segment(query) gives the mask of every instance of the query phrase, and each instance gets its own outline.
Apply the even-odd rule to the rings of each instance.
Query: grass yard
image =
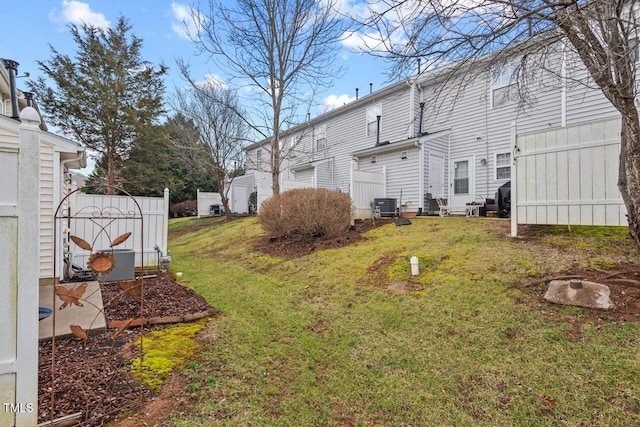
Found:
[[[207,333],[216,338],[186,370],[191,405],[169,421],[174,426],[226,425],[231,426],[620,426],[640,425],[640,330],[637,323],[608,321],[606,311],[600,320],[585,317],[583,309],[547,305],[539,300],[539,285],[519,289],[516,285],[572,271],[613,268],[622,264],[638,264],[637,252],[621,228],[579,228],[553,227],[531,230],[525,239],[510,239],[506,221],[453,218],[416,218],[410,226],[386,225],[367,232],[364,239],[348,247],[318,251],[295,260],[281,259],[253,250],[263,232],[254,217],[223,224],[188,218],[170,222],[170,245],[174,272],[182,271],[184,281],[224,313],[209,324]],[[388,284],[407,280],[423,288],[417,291],[400,292],[387,289]],[[410,278],[410,256],[418,256],[421,270],[418,278]]]

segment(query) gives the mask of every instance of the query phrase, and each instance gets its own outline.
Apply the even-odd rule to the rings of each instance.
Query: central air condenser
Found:
[[[379,214],[382,217],[392,217],[396,216],[396,212],[397,208],[396,203],[396,199],[390,198],[375,198],[374,201],[374,208],[375,212]]]

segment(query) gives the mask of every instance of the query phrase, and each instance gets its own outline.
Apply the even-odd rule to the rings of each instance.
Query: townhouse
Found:
[[[525,77],[517,62],[465,71],[444,69],[420,73],[383,88],[285,131],[281,139],[284,157],[281,189],[305,186],[343,191],[351,195],[359,218],[371,218],[374,198],[388,198],[396,201],[397,211],[413,214],[434,212],[429,199],[446,198],[449,205],[459,206],[493,197],[499,187],[515,179],[514,169],[519,151],[516,140],[522,135],[546,135],[551,131],[571,136],[568,144],[578,150],[581,143],[591,143],[600,137],[593,129],[606,128],[609,133],[619,138],[619,114],[598,88],[578,82],[588,81],[587,74],[578,61],[568,59],[571,55],[559,47],[554,57],[544,58],[550,66],[528,70]],[[245,196],[252,189],[258,193],[258,203],[270,196],[269,148],[266,140],[247,147],[247,175],[237,182],[245,188],[234,206],[246,205]],[[582,172],[583,187],[593,186],[599,175],[607,176],[608,198],[601,197],[601,204],[615,203],[617,223],[624,224],[624,207],[610,172],[595,170],[591,178]],[[566,223],[583,223],[588,216],[592,223],[601,223],[594,213],[570,216],[556,210],[554,214],[529,216],[528,223],[554,223],[567,216]],[[564,190],[544,190],[545,200],[527,201],[526,197],[540,197],[541,193],[527,195],[521,190],[524,205],[549,205],[549,195],[557,198]],[[558,173],[547,176],[529,169],[529,181],[558,181]],[[557,205],[585,204],[578,195],[567,194],[564,200],[552,200]],[[361,185],[360,176],[371,178],[382,185]],[[609,161],[607,169],[618,168]],[[542,184],[529,182],[529,187]]]

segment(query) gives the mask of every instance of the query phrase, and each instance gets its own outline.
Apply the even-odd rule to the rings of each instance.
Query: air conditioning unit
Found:
[[[390,198],[375,198],[374,201],[374,211],[379,212],[380,217],[395,217],[396,215],[397,206],[396,199]]]

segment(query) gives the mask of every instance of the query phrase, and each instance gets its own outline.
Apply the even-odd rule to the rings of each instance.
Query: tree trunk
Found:
[[[229,206],[229,200],[225,186],[224,175],[220,178],[216,178],[218,181],[218,187],[221,198],[221,200],[225,214],[226,220],[231,222],[232,216]]]
[[[272,183],[273,195],[278,195],[280,192],[280,156],[279,143],[277,138],[274,138],[271,147],[271,167]]]
[[[116,182],[115,175],[116,169],[115,160],[115,153],[110,150],[107,153],[107,195],[115,195],[115,188]]]
[[[621,141],[620,162],[619,169],[618,186],[626,207],[630,234],[637,246],[640,250],[640,141],[640,120],[639,122],[637,111],[635,109],[622,114]]]

